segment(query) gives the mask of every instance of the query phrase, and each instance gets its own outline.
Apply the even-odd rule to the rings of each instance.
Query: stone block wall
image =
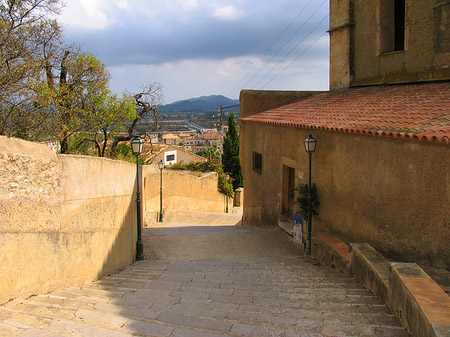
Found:
[[[136,215],[134,197],[135,175],[135,166],[128,163],[99,158],[77,156],[57,155],[45,146],[16,139],[0,138],[0,304],[15,297],[24,297],[37,292],[45,292],[57,287],[75,285],[91,280],[125,267],[133,261],[135,252],[136,228]]]

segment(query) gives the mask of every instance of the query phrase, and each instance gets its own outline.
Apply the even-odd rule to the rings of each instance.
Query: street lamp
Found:
[[[226,213],[229,213],[229,208],[228,201],[229,203],[229,198],[228,187],[226,190]],[[229,182],[230,177],[231,176],[227,175],[227,181]]]
[[[308,229],[306,245],[306,255],[311,257],[311,251],[312,229],[312,196],[311,173],[311,162],[312,154],[315,150],[317,141],[311,134],[304,140],[305,151],[309,154],[309,180],[307,200],[308,204]]]
[[[141,208],[140,191],[139,168],[139,156],[143,149],[144,139],[134,136],[131,141],[132,152],[136,155],[136,181],[137,185],[136,192],[137,216],[137,231],[136,254],[136,261],[144,260],[143,248],[143,244],[141,236]]]
[[[162,159],[159,163],[158,161],[158,167],[160,170],[160,209],[159,218],[159,222],[163,222],[163,217],[162,200],[162,171],[163,169],[165,164],[163,160]]]

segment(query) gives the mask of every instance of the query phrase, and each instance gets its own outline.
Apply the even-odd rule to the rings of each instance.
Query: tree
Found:
[[[95,118],[95,112],[97,108],[99,97],[107,96],[109,91],[107,87],[110,76],[101,62],[91,54],[86,52],[79,52],[72,48],[64,50],[61,54],[56,53],[46,59],[45,68],[45,81],[35,87],[35,101],[41,108],[51,111],[53,122],[58,133],[56,136],[60,143],[60,153],[69,153],[69,138],[79,132],[87,132],[97,125],[98,119]]]
[[[54,44],[61,43],[62,39],[61,29],[52,16],[58,13],[61,7],[59,0],[0,0],[0,102],[1,106],[0,123],[0,134],[27,137],[29,133],[38,131],[46,117],[45,112],[33,103],[31,99],[33,91],[32,87],[38,82],[39,74],[42,68],[42,52],[50,41]]]
[[[233,185],[234,189],[238,188],[243,186],[243,178],[239,158],[239,136],[235,118],[234,112],[232,112],[228,120],[228,124],[229,128],[224,141],[223,148],[223,154],[222,158],[223,168],[225,172],[229,173],[233,179]]]
[[[119,135],[115,136],[111,149],[111,157],[115,157],[117,147],[120,142],[132,140],[130,139],[136,135],[136,127],[140,121],[154,120],[156,131],[159,127],[158,123],[159,121],[159,115],[158,106],[163,100],[162,86],[158,83],[154,82],[154,83],[149,84],[142,87],[140,92],[133,95],[136,107],[136,117],[132,121],[128,123],[127,131],[127,135]]]
[[[128,95],[124,94],[122,98],[118,98],[117,94],[111,94],[109,91],[103,95],[100,95],[93,100],[93,104],[89,112],[91,115],[89,118],[92,124],[89,126],[90,132],[84,133],[84,137],[80,137],[78,141],[74,146],[76,150],[77,150],[87,143],[93,144],[99,157],[104,157],[108,142],[112,137],[125,129],[125,122],[134,119],[136,116],[136,107],[134,103],[134,99]]]

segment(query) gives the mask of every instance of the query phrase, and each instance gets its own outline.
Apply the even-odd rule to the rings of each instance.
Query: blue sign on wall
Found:
[[[303,217],[295,212],[293,212],[293,232],[294,238],[298,239],[298,240],[302,241],[303,225]]]

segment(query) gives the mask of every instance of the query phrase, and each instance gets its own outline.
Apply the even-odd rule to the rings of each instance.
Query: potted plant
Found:
[[[297,212],[294,211],[294,237],[302,241],[303,222],[302,220],[308,221],[308,184],[300,184],[294,188],[288,193],[290,198],[294,199],[294,203],[297,209]],[[320,204],[317,193],[317,186],[313,183],[311,187],[311,196],[312,214],[317,216],[318,212],[317,209]],[[301,219],[297,219],[300,218],[296,215],[301,215]]]
[[[308,220],[308,198],[307,200],[308,192],[308,184],[300,184],[289,192],[289,196],[294,199],[294,203],[297,207],[298,212],[297,213],[301,215],[307,222]],[[312,213],[313,215],[317,215],[318,213],[317,209],[320,204],[317,193],[317,187],[314,182],[311,187],[311,191]]]

